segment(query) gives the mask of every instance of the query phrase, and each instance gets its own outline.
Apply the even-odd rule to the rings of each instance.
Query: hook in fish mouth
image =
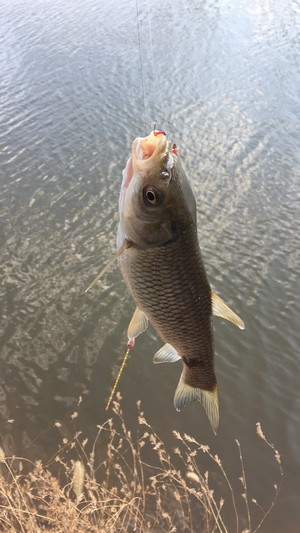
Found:
[[[132,146],[132,160],[134,171],[144,171],[148,170],[152,167],[161,162],[161,159],[166,155],[169,150],[169,142],[166,136],[165,132],[153,130],[147,137],[139,137],[134,140]]]

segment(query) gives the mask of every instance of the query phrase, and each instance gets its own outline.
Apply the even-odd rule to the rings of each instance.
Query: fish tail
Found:
[[[217,434],[219,427],[219,412],[218,391],[217,382],[211,391],[192,386],[186,383],[186,373],[184,368],[177,387],[174,398],[174,404],[177,411],[181,411],[184,406],[189,404],[193,401],[196,400],[200,401],[207,415],[214,433]]]

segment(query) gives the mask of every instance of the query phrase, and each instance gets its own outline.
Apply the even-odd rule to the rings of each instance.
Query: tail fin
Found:
[[[214,390],[212,391],[205,390],[198,388],[193,387],[185,383],[184,378],[184,372],[182,372],[177,388],[175,392],[174,400],[174,404],[177,411],[181,411],[184,406],[190,404],[192,401],[197,400],[201,402],[205,410],[213,430],[216,435],[219,427],[219,408],[217,384],[215,386]]]

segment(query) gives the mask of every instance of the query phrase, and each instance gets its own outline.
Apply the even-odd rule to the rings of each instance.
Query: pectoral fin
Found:
[[[175,362],[181,359],[176,350],[171,345],[167,343],[159,350],[155,354],[153,358],[153,362],[157,364],[158,363],[170,363]]]
[[[218,316],[223,318],[229,321],[241,329],[245,329],[245,325],[244,323],[235,312],[231,310],[229,306],[213,291],[211,292],[212,308],[212,313],[214,316]]]
[[[132,243],[126,240],[125,239],[123,243],[117,251],[112,257],[108,263],[100,272],[87,288],[88,289],[84,289],[86,294],[96,283],[111,267],[118,258],[124,251],[126,249],[130,247]]]
[[[183,407],[191,403],[192,401],[197,400],[201,402],[207,415],[213,430],[216,435],[219,427],[219,404],[218,400],[217,383],[213,391],[204,390],[199,388],[192,387],[184,382],[184,373],[182,373],[175,393],[174,400],[174,404],[177,411],[181,411]]]
[[[146,330],[148,326],[148,320],[146,316],[143,311],[141,311],[137,306],[136,308],[133,315],[127,330],[128,339],[130,339],[134,338],[134,339]]]

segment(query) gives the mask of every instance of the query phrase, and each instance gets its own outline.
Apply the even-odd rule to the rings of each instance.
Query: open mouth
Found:
[[[133,166],[141,170],[147,168],[148,170],[150,166],[156,162],[157,158],[164,155],[167,151],[168,145],[167,138],[164,132],[158,131],[152,131],[147,137],[135,139],[132,146],[132,156]]]
[[[132,144],[132,151],[131,156],[128,160],[125,168],[122,173],[123,178],[119,205],[120,213],[122,210],[126,191],[135,173],[138,175],[144,175],[153,168],[160,165],[164,157],[168,157],[169,146],[169,142],[164,132],[154,130],[148,136],[143,138],[141,137],[135,139]]]

